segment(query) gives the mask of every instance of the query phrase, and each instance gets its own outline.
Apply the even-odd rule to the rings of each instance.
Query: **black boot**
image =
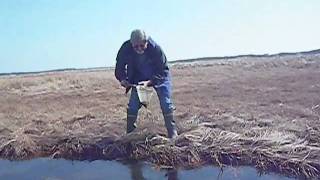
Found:
[[[127,114],[127,133],[131,133],[136,127],[136,125],[137,115]]]
[[[175,136],[179,136],[178,135],[176,128],[176,125],[174,120],[173,113],[168,113],[170,114],[164,114],[165,125],[167,129],[168,134],[168,138],[172,138],[170,139],[177,137]]]

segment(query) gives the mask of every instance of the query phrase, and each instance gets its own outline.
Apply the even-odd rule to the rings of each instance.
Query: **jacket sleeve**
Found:
[[[154,85],[158,85],[162,83],[165,79],[168,74],[167,71],[169,71],[168,65],[167,64],[167,60],[165,55],[163,51],[160,46],[156,46],[154,53],[155,67],[154,74],[153,72],[152,78],[151,80]]]
[[[127,78],[127,61],[126,44],[124,43],[119,50],[116,59],[115,76],[118,81],[126,80]]]

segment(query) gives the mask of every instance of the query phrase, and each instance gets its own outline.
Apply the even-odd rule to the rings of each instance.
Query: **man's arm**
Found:
[[[126,80],[127,80],[127,68],[126,70],[127,62],[127,56],[126,43],[124,43],[119,50],[116,59],[115,76],[117,80],[121,82],[121,81]]]
[[[152,76],[152,77],[151,81],[153,85],[158,85],[162,83],[166,77],[167,76],[167,72],[165,71],[169,71],[169,69],[167,65],[167,59],[163,51],[160,46],[156,45],[155,52],[154,50],[154,55],[155,67],[156,65],[154,73]]]

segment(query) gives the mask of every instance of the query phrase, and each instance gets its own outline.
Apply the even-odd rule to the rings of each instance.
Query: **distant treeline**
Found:
[[[41,71],[25,72],[20,72],[4,73],[0,73],[0,76],[13,76],[24,75],[41,74],[51,73],[58,72],[64,72],[69,71],[67,72],[74,71],[91,71],[104,70],[112,68],[113,67],[97,67],[93,68],[71,68],[57,69]]]
[[[248,57],[252,58],[271,57],[275,57],[293,55],[311,55],[320,54],[320,49],[316,49],[316,50],[307,51],[290,53],[267,54],[258,55],[252,54],[243,55],[231,56],[211,57],[207,57],[190,59],[176,60],[168,62],[171,64],[176,63],[185,63],[199,61],[219,60],[220,59],[231,59]],[[96,67],[94,68],[69,68],[50,70],[43,71],[27,72],[20,72],[4,73],[0,73],[0,76],[6,76],[25,75],[32,74],[51,73],[56,72],[75,71],[93,71],[111,69],[115,68],[113,67]]]
[[[290,53],[286,53],[270,54],[264,54],[260,55],[252,54],[243,55],[231,56],[211,57],[195,58],[191,59],[187,59],[170,61],[170,63],[185,63],[199,61],[219,60],[224,59],[229,59],[244,58],[248,57],[250,58],[254,58],[271,57],[287,56],[292,55],[309,55],[320,54],[320,49],[316,49],[318,50],[307,51]]]
[[[0,76],[7,75],[23,75],[32,74],[47,73],[53,72],[68,71],[72,71],[77,69],[74,68],[67,68],[63,69],[58,69],[52,70],[42,71],[26,72],[21,72],[5,73],[0,73]]]

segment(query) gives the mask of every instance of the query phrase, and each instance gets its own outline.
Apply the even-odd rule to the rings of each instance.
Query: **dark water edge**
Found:
[[[26,180],[96,180],[104,179],[111,180],[191,180],[197,179],[206,180],[218,179],[225,180],[252,180],[256,179],[261,180],[289,180],[294,178],[285,177],[280,175],[271,173],[265,174],[259,174],[255,168],[246,166],[242,167],[225,167],[222,172],[220,168],[212,166],[207,166],[190,170],[158,170],[154,168],[149,164],[141,162],[130,162],[122,163],[115,161],[109,161],[99,160],[88,162],[90,161],[74,161],[59,159],[38,158],[36,159],[25,161],[16,161],[0,160],[0,179],[11,180],[17,180],[21,179]]]

